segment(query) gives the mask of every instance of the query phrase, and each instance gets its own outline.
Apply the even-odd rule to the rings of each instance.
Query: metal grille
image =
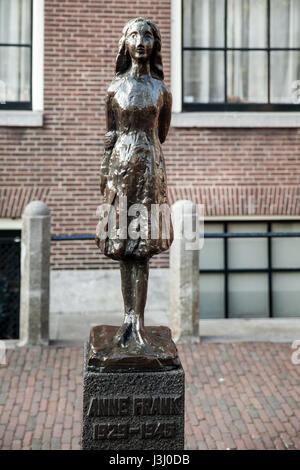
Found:
[[[20,297],[20,231],[0,231],[0,339],[17,339],[19,336],[19,319]]]

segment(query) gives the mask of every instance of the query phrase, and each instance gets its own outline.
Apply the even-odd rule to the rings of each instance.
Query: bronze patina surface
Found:
[[[165,140],[170,126],[172,98],[171,94],[163,82],[163,70],[161,54],[161,39],[159,29],[150,19],[136,18],[125,25],[120,41],[116,64],[116,74],[108,89],[106,97],[106,114],[107,130],[104,141],[104,156],[100,173],[100,185],[105,203],[110,205],[109,214],[116,213],[115,228],[120,230],[120,204],[125,198],[127,210],[135,204],[142,204],[150,214],[152,205],[162,206],[168,204],[165,164],[161,145]],[[113,327],[103,326],[94,328],[91,333],[91,347],[88,364],[102,368],[113,367],[129,367],[157,369],[164,367],[178,367],[179,363],[176,347],[171,339],[170,331],[163,327],[144,327],[144,311],[146,302],[149,270],[149,258],[170,248],[173,238],[173,228],[170,220],[167,234],[162,228],[164,224],[158,224],[158,236],[153,238],[150,216],[147,220],[148,228],[148,236],[141,235],[136,240],[128,234],[125,238],[118,236],[116,231],[114,238],[106,235],[101,217],[96,232],[96,243],[104,255],[120,262],[122,289],[125,310],[123,325],[117,330]],[[138,215],[129,215],[126,210],[127,227],[138,219]]]
[[[88,358],[89,370],[93,369],[110,372],[116,370],[123,370],[130,371],[130,369],[148,371],[173,369],[180,366],[177,349],[171,337],[171,332],[169,328],[164,326],[155,326],[145,327],[145,333],[150,346],[150,354],[143,348],[139,351],[138,345],[133,342],[126,348],[120,348],[115,341],[118,331],[118,327],[107,325],[99,325],[91,328],[90,339],[90,348]]]

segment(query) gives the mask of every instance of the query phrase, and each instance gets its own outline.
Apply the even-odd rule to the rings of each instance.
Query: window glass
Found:
[[[239,238],[211,239],[205,238],[204,246],[199,254],[200,280],[199,288],[200,292],[200,318],[221,318],[226,317],[226,296],[228,309],[227,314],[228,318],[290,317],[300,317],[300,236],[285,237],[281,237],[268,239],[267,237]],[[264,233],[269,230],[273,232],[283,232],[300,233],[300,221],[274,222],[260,222],[214,222],[205,224],[205,233],[221,233],[226,229],[227,233]],[[226,269],[224,256],[226,243],[227,245],[227,269]],[[227,293],[224,291],[227,285]]]
[[[272,316],[277,317],[300,317],[300,237],[280,237],[270,239],[271,247],[269,259],[269,238],[258,237],[248,238],[206,239],[204,245],[199,255],[200,275],[200,318],[222,318],[226,316],[225,307],[225,286],[227,285],[227,300],[228,308],[227,317],[232,318],[255,318]],[[209,223],[205,223],[205,233],[222,233],[226,226],[228,233],[262,233],[266,231],[300,233],[300,222],[295,220],[290,222],[272,222],[269,229],[269,222],[251,222]],[[225,239],[227,244],[227,271],[225,268],[224,261]],[[267,271],[270,264],[272,272]],[[272,295],[272,305],[269,301]],[[266,272],[259,272],[259,270],[266,270]],[[269,288],[273,288],[270,294]],[[268,309],[272,308],[272,312]]]
[[[0,0],[0,44],[31,44],[31,0]]]
[[[268,242],[266,238],[228,238],[228,267],[231,269],[236,269],[240,268],[243,269],[266,268],[268,267]],[[230,223],[228,226],[228,232],[239,233],[267,232],[267,223]]]
[[[272,243],[272,268],[300,268],[300,237],[289,237],[287,238],[273,238]],[[300,233],[300,222],[290,222],[288,223],[272,223],[272,232],[296,232]]]
[[[293,83],[300,78],[300,51],[272,51],[270,56],[271,64],[271,75],[270,88],[271,102],[276,103],[293,103],[294,98],[293,93]]]
[[[219,0],[183,0],[183,102],[186,110],[252,110],[273,111],[288,110],[285,105],[290,105],[294,109],[295,105],[299,105],[295,91],[296,82],[300,76],[300,0]]]
[[[295,273],[273,273],[273,317],[300,317],[300,272]]]
[[[199,253],[199,269],[224,269],[224,240],[221,238],[213,238],[211,239],[205,238],[203,247]],[[205,223],[204,228],[204,233],[223,233],[224,229],[224,225],[221,223]]]
[[[211,102],[220,102],[224,101],[224,53],[219,51],[185,51],[184,58],[184,68],[185,72],[184,89],[184,101],[188,103],[197,102],[202,102],[206,103]]]
[[[268,278],[267,274],[254,273],[244,274],[229,274],[228,282],[229,298],[229,318],[252,318],[267,317],[269,316],[268,303]]]
[[[271,0],[270,29],[270,33],[271,47],[275,47],[288,48],[293,47],[300,48],[300,4],[299,0]]]
[[[224,318],[224,274],[201,274],[199,281],[199,299],[200,317],[201,319],[210,318]]]
[[[31,20],[32,0],[0,0],[0,104],[1,108],[10,107],[14,107],[19,103],[27,109],[30,105],[31,97]]]
[[[224,31],[224,0],[183,0],[183,42],[185,47],[224,47],[224,40],[225,36]]]
[[[4,89],[2,92],[3,100],[4,102],[4,92],[5,94],[5,101],[30,101],[30,63],[31,65],[30,56],[30,49],[22,47],[0,47],[0,80]]]
[[[267,66],[268,62],[268,56],[266,52],[258,51],[228,51],[227,56],[227,101],[233,103],[245,103],[249,102],[256,103],[268,103],[268,70]]]
[[[229,47],[242,48],[267,47],[267,32],[268,28],[267,11],[267,0],[228,0],[227,33],[227,46]]]

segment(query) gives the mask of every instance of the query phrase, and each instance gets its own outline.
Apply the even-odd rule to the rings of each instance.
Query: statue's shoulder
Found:
[[[168,87],[162,82],[161,83],[161,90],[165,98],[165,99],[170,100],[172,100],[172,94]]]
[[[111,96],[114,96],[119,87],[121,86],[124,81],[124,75],[119,75],[115,77],[114,77],[107,90],[107,94]]]
[[[156,88],[164,97],[166,99],[168,99],[172,97],[172,95],[170,91],[163,81],[153,76],[151,77],[152,83]]]

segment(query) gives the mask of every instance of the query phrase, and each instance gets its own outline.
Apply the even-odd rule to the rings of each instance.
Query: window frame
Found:
[[[223,254],[224,264],[222,269],[202,269],[199,263],[199,280],[201,279],[201,275],[220,274],[224,276],[224,304],[223,309],[224,315],[224,319],[229,319],[229,298],[230,294],[229,289],[229,278],[230,274],[267,274],[268,282],[268,289],[267,293],[268,299],[268,316],[263,318],[290,318],[288,317],[274,317],[273,298],[274,291],[273,286],[273,273],[300,273],[300,267],[274,267],[272,260],[272,251],[273,253],[272,241],[275,237],[267,237],[267,268],[229,268],[228,251],[228,237],[220,238],[218,239],[223,240]],[[259,223],[265,223],[267,228],[266,232],[272,232],[272,224],[279,223],[300,222],[299,218],[287,218],[283,219],[269,218],[260,218],[255,220],[243,219],[234,220],[226,219],[214,220],[212,218],[206,220],[205,224],[219,223],[223,225],[223,233],[228,233],[228,224],[233,224],[250,223],[254,224]],[[247,238],[238,238],[247,240]],[[207,318],[200,318],[200,319],[204,320]],[[300,317],[292,317],[296,319]]]
[[[31,43],[32,51],[31,74],[31,107],[26,109],[12,106],[4,109],[0,106],[0,127],[39,127],[43,126],[44,94],[44,0],[32,0],[32,38]]]
[[[30,18],[31,22],[30,43],[22,43],[18,44],[10,43],[0,43],[0,47],[9,47],[26,48],[30,48],[30,78],[29,82],[30,88],[30,101],[12,101],[4,103],[0,103],[0,110],[32,110],[32,89],[33,91],[32,82],[32,68],[33,56],[32,52],[33,38],[33,0],[30,0],[31,8]]]
[[[284,103],[270,103],[270,96],[271,74],[271,51],[300,51],[300,48],[285,48],[271,47],[271,35],[270,31],[271,15],[271,9],[270,0],[266,0],[267,4],[267,44],[265,48],[227,47],[227,27],[228,5],[228,0],[224,0],[224,47],[185,47],[183,42],[184,18],[184,0],[181,0],[181,20],[182,24],[181,29],[182,36],[181,59],[182,69],[181,73],[182,79],[182,87],[184,87],[184,77],[183,62],[184,51],[219,51],[224,53],[224,102],[220,103],[202,103],[198,102],[192,103],[188,103],[184,102],[184,96],[182,92],[182,110],[185,111],[237,111],[241,112],[254,111],[262,111],[269,112],[279,111],[300,112],[300,104]],[[253,102],[247,103],[231,103],[227,102],[227,55],[228,51],[249,51],[259,51],[267,53],[267,103],[257,103]]]
[[[183,20],[183,4],[182,0],[171,0],[171,89],[173,97],[173,107],[171,126],[181,128],[253,128],[300,128],[300,105],[296,105],[292,110],[288,109],[274,110],[244,110],[230,108],[230,110],[216,110],[211,107],[209,111],[202,108],[201,110],[183,108],[182,46],[183,44],[183,30],[182,26]]]

